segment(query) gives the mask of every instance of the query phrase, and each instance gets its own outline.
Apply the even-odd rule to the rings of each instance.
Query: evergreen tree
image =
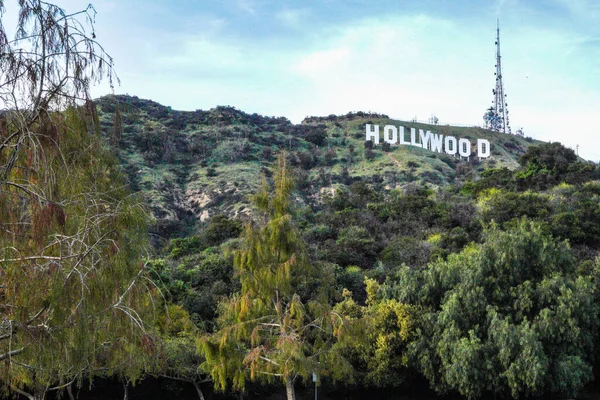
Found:
[[[295,400],[294,382],[299,378],[307,379],[315,372],[320,375],[333,372],[338,376],[348,372],[348,365],[332,348],[343,322],[342,317],[331,311],[324,292],[301,295],[299,289],[309,283],[310,275],[317,272],[309,259],[304,245],[294,224],[290,199],[294,186],[292,176],[287,168],[285,155],[280,155],[272,194],[266,182],[254,197],[254,205],[263,216],[262,223],[246,225],[241,247],[234,252],[234,268],[240,279],[241,291],[219,305],[219,330],[214,334],[206,337],[200,342],[207,361],[201,367],[211,375],[217,389],[224,390],[230,381],[236,390],[243,390],[248,379],[270,382],[277,379],[285,383],[288,400]]]

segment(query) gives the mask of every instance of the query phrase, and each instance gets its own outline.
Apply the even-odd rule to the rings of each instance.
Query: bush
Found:
[[[224,215],[220,214],[213,217],[206,228],[203,233],[206,243],[210,246],[214,246],[220,244],[228,239],[238,237],[242,231],[242,225],[240,221],[231,219]]]
[[[217,173],[214,167],[211,166],[206,169],[206,176],[208,177],[212,177],[217,176]]]
[[[401,302],[417,305],[421,312],[416,339],[409,346],[409,352],[434,389],[443,392],[454,390],[467,397],[480,398],[495,395],[517,398],[546,394],[573,397],[593,376],[595,333],[599,326],[598,314],[600,310],[595,298],[595,284],[590,276],[578,276],[568,244],[552,239],[539,225],[523,221],[505,233],[494,228],[485,233],[484,244],[470,247],[444,261],[434,263],[426,270],[403,269],[383,292]]]

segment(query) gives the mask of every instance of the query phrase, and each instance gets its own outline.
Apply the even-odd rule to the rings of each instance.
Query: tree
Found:
[[[413,237],[407,236],[395,236],[383,250],[380,256],[381,260],[388,266],[400,266],[401,264],[405,264],[413,268],[420,268],[425,267],[429,260],[431,252],[430,245]]]
[[[338,237],[332,250],[334,256],[334,260],[339,264],[344,266],[353,265],[359,265],[362,267],[369,267],[370,263],[368,262],[367,257],[373,258],[376,253],[376,245],[375,240],[368,230],[362,227],[356,226],[350,226],[340,230]]]
[[[565,147],[558,142],[541,144],[537,146],[530,146],[525,154],[520,159],[521,170],[515,174],[518,189],[536,188],[542,190],[546,189],[560,183],[566,179],[573,163],[577,163],[577,157],[574,151]]]
[[[519,193],[507,191],[499,189],[489,189],[479,194],[479,207],[481,211],[481,217],[483,221],[488,222],[494,221],[499,224],[503,224],[516,218],[520,218],[525,216],[532,219],[545,219],[551,214],[550,197],[542,193],[530,192]]]
[[[497,189],[504,189],[514,191],[516,188],[514,172],[506,167],[500,168],[489,168],[483,171],[479,180],[474,182],[470,181],[468,182],[462,187],[461,192],[476,195],[480,192],[486,189],[496,188]]]
[[[179,306],[170,304],[163,308],[165,311],[158,319],[158,323],[161,335],[163,336],[162,341],[163,347],[161,352],[162,364],[156,371],[152,371],[157,376],[181,382],[185,382],[193,385],[200,400],[206,399],[201,389],[201,384],[209,381],[205,376],[201,375],[198,366],[203,360],[195,350],[195,338],[197,329],[193,325],[187,312]]]
[[[200,344],[207,361],[200,366],[213,377],[216,389],[224,390],[230,382],[235,390],[244,390],[247,379],[271,382],[278,379],[285,383],[288,400],[295,400],[294,382],[299,378],[307,379],[314,371],[320,375],[330,372],[338,376],[347,372],[344,360],[331,350],[341,326],[341,317],[330,309],[325,295],[315,290],[300,290],[310,284],[310,275],[317,272],[309,259],[305,248],[293,221],[290,199],[294,185],[284,155],[280,155],[274,181],[273,195],[266,182],[254,198],[254,205],[263,215],[261,224],[247,224],[239,249],[234,251],[234,269],[240,280],[242,290],[219,305],[219,329],[215,334],[206,336]]]
[[[148,214],[127,190],[114,158],[109,155],[101,143],[94,106],[89,99],[89,86],[103,77],[113,82],[112,60],[86,29],[93,27],[94,10],[90,7],[79,13],[67,14],[63,9],[39,0],[19,1],[20,11],[15,40],[8,40],[4,28],[0,23],[0,102],[3,108],[0,119],[0,305],[0,360],[4,363],[0,373],[0,385],[5,394],[13,390],[31,399],[44,397],[48,390],[64,388],[100,373],[105,375],[120,374],[135,379],[150,361],[155,347],[152,332],[148,327],[146,310],[151,298],[142,257],[146,254]]]
[[[579,276],[568,245],[549,236],[539,225],[524,220],[505,233],[493,227],[485,233],[483,245],[469,247],[460,253],[430,265],[429,269],[418,271],[404,269],[392,284],[386,284],[386,297],[412,304],[423,311],[417,324],[416,337],[409,347],[412,360],[428,379],[432,387],[441,392],[453,390],[470,398],[478,398],[490,393],[517,397],[550,393],[572,396],[593,378],[592,369],[595,351],[595,334],[599,325],[598,316],[599,308],[595,300],[595,283],[591,276]]]
[[[374,279],[365,278],[367,297],[365,306],[358,306],[351,297],[352,293],[345,289],[343,293],[345,299],[335,306],[336,311],[349,318],[347,332],[336,346],[356,366],[356,370],[362,384],[383,387],[397,387],[403,384],[409,375],[408,362],[408,346],[414,335],[415,320],[414,316],[415,310],[412,306],[402,303],[395,299],[382,298],[381,287]]]

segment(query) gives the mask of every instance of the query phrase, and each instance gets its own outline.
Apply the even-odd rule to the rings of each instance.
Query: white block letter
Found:
[[[416,130],[415,128],[411,128],[411,143],[409,144],[413,145],[411,146],[422,147],[421,144],[416,142]]]
[[[478,157],[481,158],[488,158],[491,154],[491,149],[489,141],[484,139],[478,139],[477,143],[478,151]]]
[[[400,135],[400,139],[399,144],[402,145],[409,145],[410,143],[405,140],[405,131],[403,126],[400,126],[399,135]]]
[[[431,151],[435,151],[439,153],[443,152],[442,151],[442,148],[444,136],[442,135],[432,134],[431,143]]]
[[[375,145],[379,144],[379,125],[374,125],[374,130],[372,130],[372,125],[368,124],[366,124],[366,140],[372,140]]]
[[[457,154],[457,141],[455,137],[451,136],[447,136],[445,139],[445,150],[446,154],[453,155]]]
[[[397,144],[398,140],[398,131],[396,127],[392,125],[386,125],[384,128],[384,141],[392,145],[393,145]],[[391,136],[390,134],[391,131]]]
[[[467,139],[460,139],[459,142],[458,146],[459,154],[461,157],[470,157],[471,153],[471,144],[469,140]]]
[[[433,134],[429,131],[424,132],[424,131],[420,129],[419,132],[420,139],[422,147],[426,149],[430,149],[430,142],[432,135]]]

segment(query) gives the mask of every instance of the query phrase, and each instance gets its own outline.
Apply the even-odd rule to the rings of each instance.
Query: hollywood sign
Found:
[[[402,126],[385,125],[383,129],[383,141],[392,145],[407,145],[427,149],[434,152],[443,153],[450,155],[468,158],[472,155],[472,145],[469,139],[440,135],[419,129],[418,137],[416,128],[410,128],[410,137],[407,141],[405,128]],[[377,146],[380,142],[380,129],[379,125],[366,124],[366,141],[370,140]],[[488,158],[491,154],[491,146],[488,140],[482,139],[477,139],[477,157],[482,158]]]

